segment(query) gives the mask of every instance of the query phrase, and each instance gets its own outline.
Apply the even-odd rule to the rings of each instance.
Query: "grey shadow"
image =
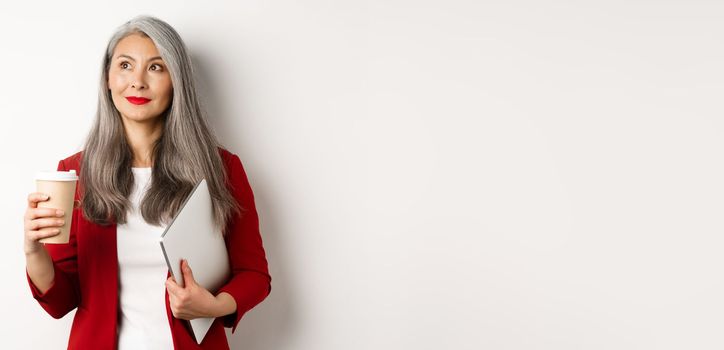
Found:
[[[294,330],[294,314],[293,285],[286,274],[289,264],[286,246],[282,239],[283,235],[280,214],[275,203],[283,199],[282,195],[276,192],[272,185],[264,180],[267,169],[261,168],[249,169],[244,165],[255,196],[255,202],[260,219],[261,233],[272,279],[272,291],[265,300],[243,316],[234,334],[226,330],[230,348],[250,350],[279,349]],[[231,103],[244,103],[244,96],[220,93],[217,82],[229,77],[214,76],[212,71],[213,57],[205,57],[201,52],[192,52],[192,57],[200,99],[207,113],[210,126],[215,132],[220,142],[230,151],[239,155],[244,160],[240,152],[247,143],[235,137],[244,125],[244,121],[253,116],[233,115],[227,106]],[[233,96],[234,101],[221,101],[222,98],[230,98]],[[242,62],[241,57],[237,57],[236,62]],[[252,177],[249,173],[257,175]]]

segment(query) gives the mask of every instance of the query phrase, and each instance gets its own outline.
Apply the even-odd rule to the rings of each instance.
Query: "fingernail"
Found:
[[[56,213],[56,215],[60,216],[64,215],[64,211],[62,210],[57,210]]]
[[[41,196],[42,199],[48,199],[49,197],[49,196],[44,194],[44,195]]]

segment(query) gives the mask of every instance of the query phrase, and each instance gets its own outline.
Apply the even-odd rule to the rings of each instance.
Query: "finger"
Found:
[[[187,319],[183,317],[185,317],[185,313],[181,310],[172,305],[170,308],[171,308],[172,314],[174,318],[179,319]]]
[[[37,202],[49,200],[49,196],[43,193],[36,192],[29,194],[29,195],[27,199],[29,209],[30,208],[36,208],[37,206]]]
[[[38,219],[30,220],[27,225],[26,229],[31,230],[37,230],[48,227],[62,227],[66,222],[61,218],[40,218]]]
[[[64,215],[63,210],[51,208],[32,208],[28,210],[28,219],[32,220],[37,218],[50,217],[63,217]]]
[[[186,259],[184,259],[181,264],[183,279],[184,277],[184,282],[185,286],[191,285],[195,285],[195,280],[193,276],[193,273]]]
[[[59,234],[60,233],[60,229],[49,229],[51,230],[33,231],[29,231],[27,236],[29,240],[36,241],[41,239],[55,236]]]
[[[166,282],[166,287],[170,294],[176,295],[183,289],[174,281],[173,277],[169,277]]]
[[[195,318],[195,317],[190,314],[181,312],[179,312],[177,317],[176,315],[177,320],[178,319],[187,320],[191,320]]]

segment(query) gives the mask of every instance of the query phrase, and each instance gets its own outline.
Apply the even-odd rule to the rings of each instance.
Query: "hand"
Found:
[[[37,241],[41,239],[58,235],[60,233],[60,229],[64,224],[63,218],[64,214],[62,210],[58,210],[51,208],[37,208],[38,202],[46,201],[50,198],[46,195],[41,193],[31,193],[27,199],[28,204],[24,218],[25,254],[28,255],[36,253],[41,249],[44,249],[42,243]]]
[[[166,285],[169,295],[169,303],[173,316],[179,319],[189,320],[202,317],[216,317],[217,302],[216,297],[203,287],[197,284],[194,279],[192,271],[186,260],[182,260],[181,267],[184,286],[183,288],[178,285],[172,276],[167,279]]]

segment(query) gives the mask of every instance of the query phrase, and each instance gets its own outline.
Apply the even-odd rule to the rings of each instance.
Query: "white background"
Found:
[[[185,4],[175,1],[85,2],[3,2],[0,6],[0,148],[3,174],[0,184],[3,235],[1,243],[0,338],[7,349],[64,349],[73,315],[54,321],[32,298],[25,279],[22,218],[35,171],[55,168],[59,160],[80,150],[94,116],[102,52],[114,28],[137,14],[152,14],[169,22],[184,38],[207,86],[212,124],[224,146],[241,157],[255,192],[273,283],[272,295],[244,317],[236,333],[228,336],[233,349],[724,349],[724,280],[722,274],[724,187],[722,97],[724,93],[724,6],[715,1],[318,1],[206,1]]]

